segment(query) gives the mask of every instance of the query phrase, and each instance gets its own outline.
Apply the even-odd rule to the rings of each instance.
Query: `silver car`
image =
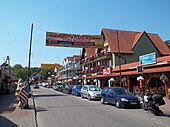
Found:
[[[81,97],[84,98],[88,98],[89,100],[96,99],[101,99],[101,93],[102,89],[95,85],[84,85],[81,89]]]

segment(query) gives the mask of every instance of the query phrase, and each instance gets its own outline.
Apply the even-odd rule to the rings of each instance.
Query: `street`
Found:
[[[141,109],[119,109],[114,106],[109,104],[105,104],[105,105],[100,104],[100,101],[88,101],[87,99],[83,99],[80,97],[78,97],[61,93],[62,92],[55,91],[51,89],[41,87],[38,89],[34,89],[33,91],[35,103],[37,114],[37,118],[38,126],[41,127],[75,127],[112,127],[110,126],[119,127],[166,127],[170,126],[170,120],[169,116],[155,116],[152,114],[148,112]]]

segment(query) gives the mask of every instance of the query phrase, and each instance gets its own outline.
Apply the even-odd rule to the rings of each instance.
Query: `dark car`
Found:
[[[134,107],[138,107],[140,106],[140,102],[139,98],[134,95],[131,94],[127,89],[120,87],[106,87],[108,88],[104,88],[102,91],[102,95],[101,102],[103,104],[106,102],[113,104],[118,108],[122,107],[123,108]]]
[[[65,87],[63,89],[63,93],[70,94],[71,94],[73,86],[74,85],[65,85]]]
[[[80,96],[81,95],[80,91],[81,92],[82,85],[74,85],[72,89],[72,95]]]
[[[36,89],[40,88],[39,87],[39,85],[38,84],[34,84],[33,88]]]
[[[63,92],[63,90],[65,86],[64,84],[58,86],[58,91]]]

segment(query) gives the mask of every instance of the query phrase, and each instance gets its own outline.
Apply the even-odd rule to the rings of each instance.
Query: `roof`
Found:
[[[146,34],[153,44],[156,47],[160,54],[167,55],[169,55],[170,54],[170,50],[166,44],[162,41],[158,34],[154,34],[143,32],[136,32],[130,31],[116,30],[104,28],[102,30],[103,35],[104,33],[105,38],[110,46],[111,52],[116,53],[118,52],[118,44],[119,42],[120,52],[121,53],[134,53],[133,50],[133,49],[138,42],[140,38],[141,38],[143,34]]]
[[[85,52],[87,53],[87,57],[90,57],[95,55],[95,52],[96,48],[85,48],[86,51]]]

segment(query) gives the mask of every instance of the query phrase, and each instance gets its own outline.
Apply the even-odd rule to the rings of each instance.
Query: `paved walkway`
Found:
[[[34,113],[33,103],[32,98],[29,98],[29,102],[30,108],[28,109],[20,109],[18,106],[18,101],[15,97],[14,94],[11,94],[7,95],[0,95],[0,127],[36,127]]]
[[[164,114],[170,116],[170,100],[166,98],[164,98],[165,103],[166,104],[159,107],[163,112]]]

